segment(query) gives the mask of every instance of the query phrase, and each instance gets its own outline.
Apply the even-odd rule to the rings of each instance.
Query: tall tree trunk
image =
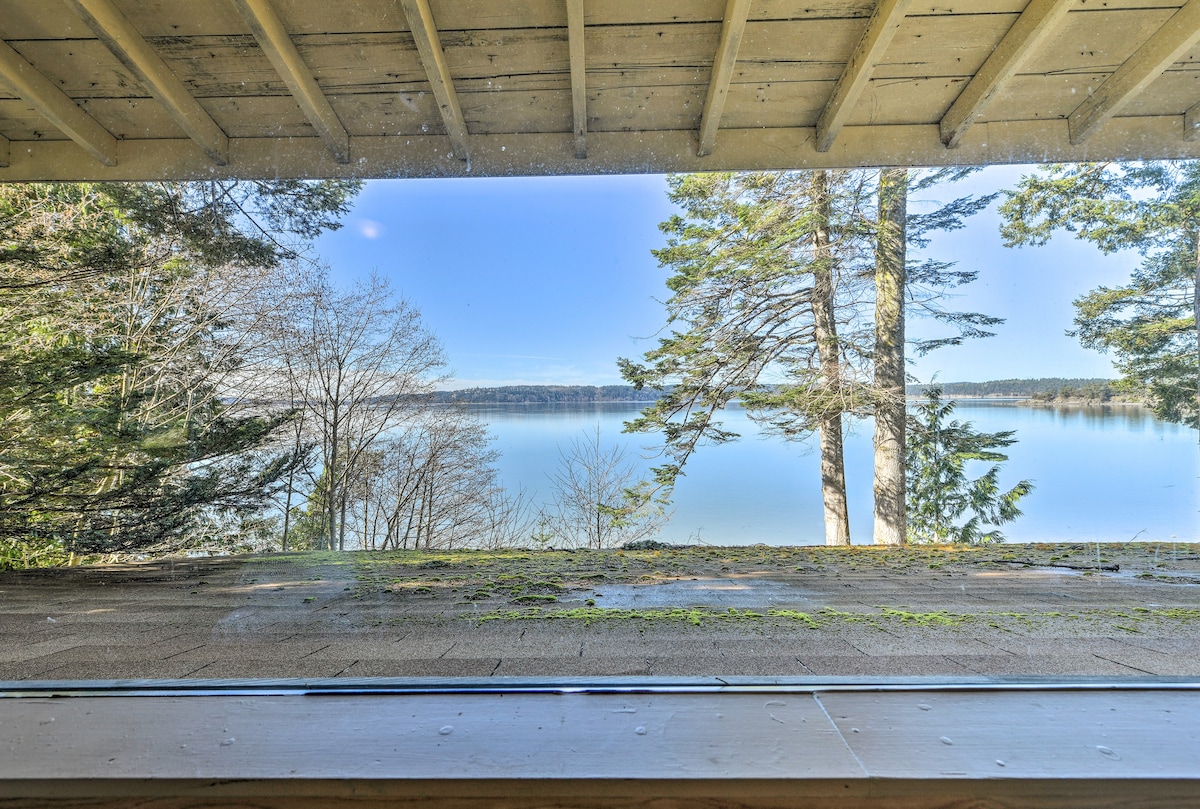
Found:
[[[834,312],[834,285],[829,226],[831,207],[828,171],[814,171],[812,177],[812,192],[814,216],[813,240],[814,254],[813,270],[814,274],[813,307],[815,335],[822,375],[824,379],[826,400],[819,424],[822,494],[823,498],[826,544],[833,546],[850,545],[850,537],[843,450],[840,359]]]
[[[328,528],[328,550],[335,550],[337,546],[337,508],[339,492],[338,479],[340,461],[339,448],[340,440],[338,404],[334,401],[333,412],[329,434],[329,449],[326,455],[326,459],[328,466],[325,473],[326,481]]]
[[[905,434],[905,322],[907,169],[886,169],[881,171],[879,191],[879,226],[876,256],[875,365],[875,385],[878,398],[875,410],[874,459],[874,543],[882,545],[903,545],[906,539]]]

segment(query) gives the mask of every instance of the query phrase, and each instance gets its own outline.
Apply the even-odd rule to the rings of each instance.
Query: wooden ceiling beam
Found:
[[[820,152],[828,151],[853,112],[855,106],[868,84],[872,73],[886,51],[913,0],[879,0],[862,37],[849,59],[837,82],[830,98],[819,117],[816,128],[816,149]]]
[[[573,122],[575,157],[579,159],[587,159],[587,98],[583,0],[566,0],[568,27],[568,40],[570,64],[570,79],[572,92]]]
[[[350,161],[349,135],[301,55],[269,0],[231,0],[247,23],[264,53],[289,89],[309,121],[325,143],[337,162],[345,164]]]
[[[1173,15],[1091,95],[1068,116],[1069,140],[1073,146],[1082,143],[1200,41],[1200,0],[1190,0]]]
[[[1081,147],[1068,145],[1066,119],[976,123],[957,150],[947,150],[939,139],[937,124],[873,126],[848,125],[832,151],[816,152],[811,127],[721,129],[721,148],[705,158],[695,156],[696,128],[655,131],[590,131],[587,172],[598,175],[727,171],[760,171],[891,166],[944,166],[1156,159],[1200,159],[1200,139],[1191,142],[1181,139],[1180,116],[1151,115],[1116,119]],[[288,138],[245,137],[231,139],[231,166],[217,167],[187,141],[156,139],[122,142],[121,165],[109,168],[87,158],[69,141],[15,141],[11,167],[0,169],[0,182],[91,181],[232,178],[251,179],[357,177],[361,178],[579,175],[581,165],[572,154],[569,132],[547,133],[472,135],[473,154],[470,168],[448,151],[444,135],[398,136],[352,136],[353,161],[348,165],[330,162],[325,144],[316,136]]]
[[[400,0],[435,98],[439,106],[447,133],[455,156],[461,160],[469,160],[468,135],[465,120],[460,107],[440,41],[439,35],[427,0]]]
[[[1200,102],[1187,110],[1184,116],[1184,139],[1188,141],[1192,141],[1200,139]]]
[[[79,14],[91,29],[121,63],[134,74],[148,91],[154,96],[186,134],[218,165],[226,165],[228,161],[228,138],[207,112],[192,96],[182,82],[146,40],[110,0],[63,0]]]
[[[964,133],[986,108],[1004,84],[1015,75],[1065,17],[1070,7],[1074,4],[1073,0],[1032,0],[942,118],[940,124],[941,139],[948,148],[957,148]]]
[[[710,154],[715,146],[716,138],[740,44],[745,28],[751,0],[727,0],[720,38],[702,114],[697,155],[702,157]]]
[[[69,137],[103,165],[111,167],[117,165],[117,142],[115,137],[83,110],[69,97],[6,42],[0,41],[0,80],[9,85],[17,96],[33,107],[56,127]]]

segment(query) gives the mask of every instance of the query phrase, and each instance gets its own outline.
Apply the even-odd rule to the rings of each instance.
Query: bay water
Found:
[[[980,431],[1016,430],[1017,443],[1005,450],[1011,459],[1001,468],[1000,483],[1006,490],[1022,479],[1031,479],[1036,489],[1022,501],[1024,516],[1001,529],[1010,542],[1200,541],[1200,451],[1195,430],[1157,420],[1144,408],[1122,405],[1046,407],[991,400],[958,400],[955,418],[969,421]],[[730,444],[701,447],[688,462],[673,494],[673,513],[660,538],[666,542],[728,545],[767,544],[823,544],[824,534],[816,439],[791,443],[763,435],[739,407],[723,413],[724,426],[743,436]],[[523,488],[536,505],[551,500],[553,474],[570,443],[600,429],[602,446],[621,445],[641,473],[663,460],[653,456],[654,435],[622,433],[623,423],[635,417],[642,405],[621,403],[474,405],[472,410],[489,425],[501,455],[499,466],[503,482],[512,491]],[[847,423],[846,468],[852,540],[859,545],[872,542],[872,421],[858,420]],[[980,463],[972,474],[979,475],[987,468]]]

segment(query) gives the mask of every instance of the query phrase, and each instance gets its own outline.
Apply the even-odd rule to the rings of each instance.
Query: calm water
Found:
[[[1114,406],[1035,408],[995,402],[960,401],[956,415],[986,432],[1015,429],[1019,442],[1008,449],[1010,459],[1000,474],[1005,489],[1026,477],[1037,487],[1024,501],[1024,517],[1002,529],[1011,542],[1041,541],[1200,540],[1200,451],[1194,431],[1158,421],[1140,408]],[[822,544],[824,536],[815,441],[795,445],[758,437],[758,431],[739,409],[726,413],[725,424],[744,437],[728,445],[704,447],[692,458],[675,490],[675,513],[664,532],[665,541],[722,544]],[[627,445],[629,457],[645,469],[656,462],[641,458],[654,436],[621,434],[622,423],[638,413],[637,405],[595,404],[587,405],[511,405],[477,406],[476,411],[488,424],[503,455],[499,464],[505,484],[513,489],[523,486],[537,502],[549,498],[549,475],[559,461],[559,449],[599,424],[603,443]],[[845,443],[852,537],[857,544],[871,542],[871,421],[853,423]]]

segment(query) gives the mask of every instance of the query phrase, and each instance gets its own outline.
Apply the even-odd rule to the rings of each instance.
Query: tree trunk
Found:
[[[328,465],[325,471],[327,500],[326,509],[328,521],[328,550],[335,550],[337,546],[337,499],[339,487],[337,485],[338,466],[340,462],[339,453],[339,442],[338,417],[337,406],[335,402],[326,460]]]
[[[903,545],[906,540],[905,433],[905,322],[907,169],[886,169],[881,171],[879,193],[879,228],[876,254],[875,375],[876,392],[874,448],[874,543],[881,545]]]
[[[813,307],[815,335],[826,397],[819,423],[822,494],[823,498],[826,544],[833,546],[849,546],[850,537],[843,451],[840,356],[834,314],[834,286],[829,227],[831,208],[828,171],[815,171],[812,176],[812,188],[814,219],[813,237],[814,255],[813,270],[814,274]]]

